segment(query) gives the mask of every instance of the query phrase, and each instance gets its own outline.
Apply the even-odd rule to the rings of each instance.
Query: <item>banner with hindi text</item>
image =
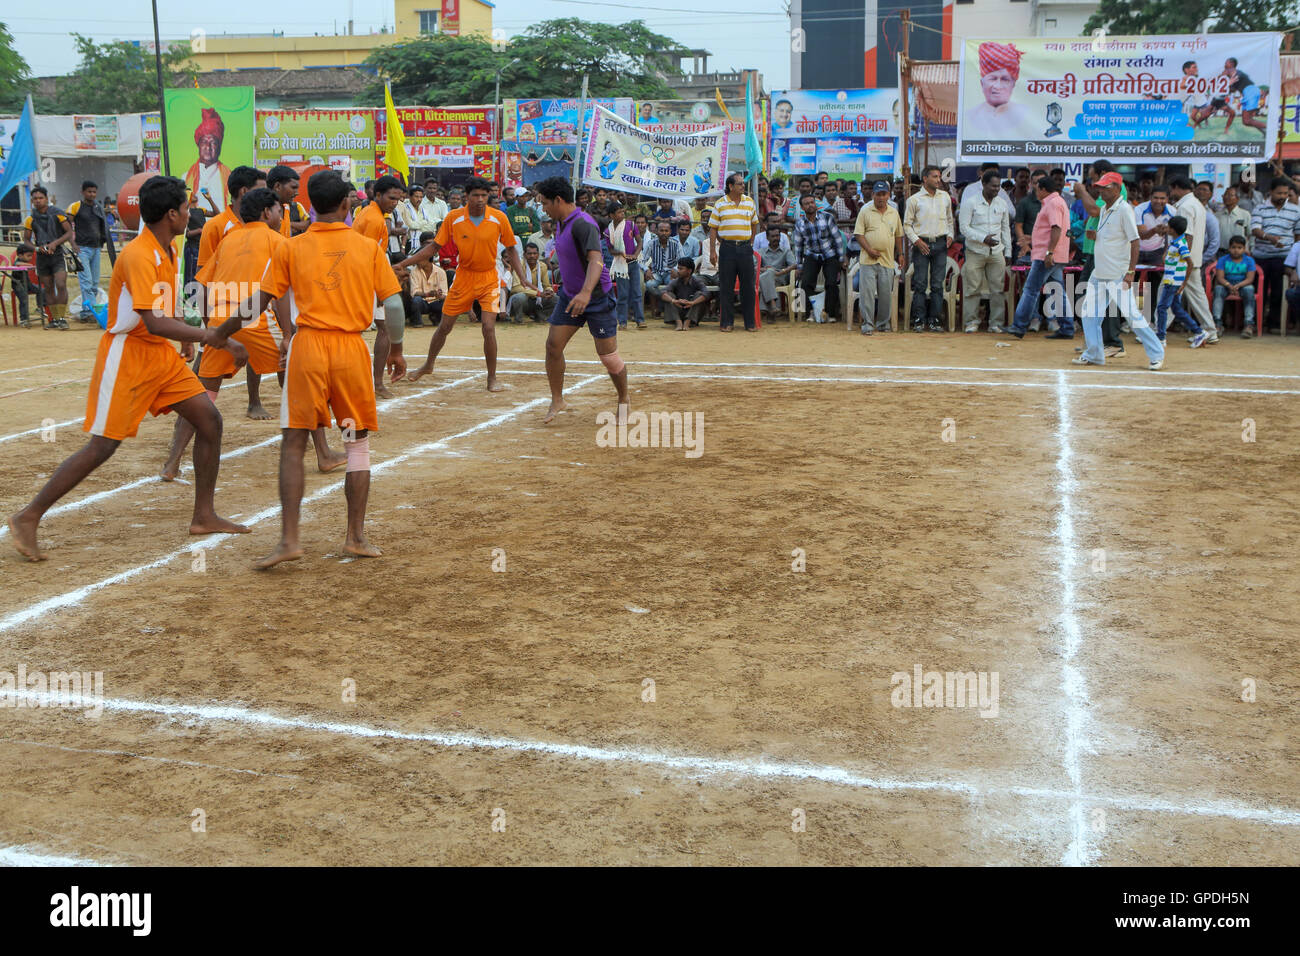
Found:
[[[898,154],[900,139],[900,97],[895,89],[854,90],[798,90],[776,91],[771,94],[771,161],[770,176],[801,177],[824,171],[833,179],[891,178],[902,162]]]
[[[598,106],[585,150],[582,180],[584,184],[646,195],[683,199],[720,195],[727,165],[729,135],[726,127],[717,127],[693,133],[674,134],[639,128],[604,108]]]

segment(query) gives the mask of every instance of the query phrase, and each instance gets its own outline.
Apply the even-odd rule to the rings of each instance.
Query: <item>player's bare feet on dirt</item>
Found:
[[[259,402],[249,406],[246,415],[250,420],[261,421],[270,420],[272,417]]]
[[[377,398],[382,399],[390,399],[394,397],[393,392],[381,381],[375,383],[375,393]]]
[[[8,526],[13,544],[18,551],[30,561],[36,562],[45,560],[45,556],[37,544],[36,532],[39,521],[24,518],[21,513],[8,518]]]
[[[228,533],[235,534],[250,533],[251,528],[220,517],[214,514],[206,517],[194,517],[189,530],[191,535],[200,535],[218,533]]]
[[[345,543],[343,549],[346,554],[358,557],[368,557],[372,558],[382,556],[383,552],[377,547],[371,544],[364,538],[357,540],[348,539]]]
[[[505,390],[507,386],[501,383],[495,378],[488,379],[487,388],[488,392],[497,392]]]
[[[254,562],[253,567],[257,570],[265,570],[281,563],[301,559],[304,555],[303,549],[297,545],[288,545],[282,541],[272,553]]]
[[[179,475],[181,466],[179,462],[169,459],[164,465],[159,474],[161,479],[166,482],[173,482]]]
[[[543,420],[542,424],[549,424],[559,413],[569,410],[569,405],[563,400],[552,402]]]
[[[424,376],[432,372],[433,367],[427,363],[409,372],[406,377],[409,382],[416,382]]]
[[[321,473],[330,473],[347,464],[347,455],[343,452],[338,452],[327,458],[321,456],[318,452],[318,468]]]

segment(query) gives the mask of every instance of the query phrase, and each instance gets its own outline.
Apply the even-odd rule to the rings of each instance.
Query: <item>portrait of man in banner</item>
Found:
[[[1020,74],[1021,51],[1012,44],[985,42],[978,46],[978,61],[982,102],[968,110],[965,117],[967,135],[994,140],[1041,139],[1048,124],[1046,118],[1012,99]]]
[[[226,201],[226,181],[230,172],[229,168],[219,161],[225,134],[225,125],[216,109],[207,107],[202,109],[200,121],[194,131],[194,139],[198,148],[199,158],[187,171],[184,178],[192,193],[200,193],[203,189],[207,190],[218,210],[224,210]]]

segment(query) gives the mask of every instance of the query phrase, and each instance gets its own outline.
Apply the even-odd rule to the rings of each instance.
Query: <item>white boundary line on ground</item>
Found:
[[[102,865],[95,861],[81,858],[50,854],[24,845],[19,846],[0,846],[0,866],[7,867],[97,867]]]
[[[744,777],[754,779],[783,779],[886,792],[931,792],[973,799],[981,797],[1026,797],[1075,803],[1081,800],[1131,811],[1233,818],[1282,826],[1300,827],[1300,810],[1288,808],[1257,808],[1219,801],[1202,802],[1188,806],[1144,796],[1089,795],[1047,788],[982,786],[955,780],[913,780],[871,776],[837,765],[792,763],[767,759],[719,758],[627,748],[612,748],[524,739],[462,731],[410,731],[335,720],[289,717],[236,704],[185,704],[112,698],[102,700],[104,711],[127,714],[144,714],[211,723],[232,723],[253,728],[316,732],[361,739],[380,739],[431,744],[440,748],[526,753],[591,762],[637,764],[691,775]],[[42,706],[60,703],[59,695],[14,689],[0,696]]]
[[[275,777],[297,781],[301,780],[301,776],[231,767],[188,760],[140,754],[124,750],[78,748],[65,745],[6,737],[0,737],[0,744],[8,744],[58,750],[71,753],[101,756],[120,756],[145,761],[175,764],[183,766],[217,770],[224,772],[265,777]]]
[[[11,613],[0,619],[0,633],[6,632],[58,610],[77,604],[95,592],[141,575],[197,550],[207,550],[230,539],[239,538],[239,534],[224,533],[204,536],[194,536],[189,543],[150,562],[132,567],[103,579],[43,600]],[[549,401],[549,396],[521,404],[484,422],[432,442],[425,443],[376,464],[371,469],[371,475],[387,470],[418,456],[444,447],[448,443],[496,426]],[[343,489],[344,481],[340,480],[321,487],[303,498],[302,505],[306,506]],[[280,512],[279,502],[242,521],[251,528]],[[570,388],[575,391],[604,377],[593,375],[579,381]]]
[[[59,362],[48,363],[25,367],[10,369],[0,369],[0,375],[21,373],[43,368],[55,367],[74,362],[83,361],[88,361],[93,362],[94,355],[80,356],[59,361]]]
[[[954,366],[818,363],[740,362],[697,362],[670,360],[654,360],[632,359],[633,364],[715,368],[800,368],[866,370],[931,371],[966,371],[986,373],[1000,373],[1025,372],[1053,375],[1061,371],[1071,372],[1071,369],[1043,368],[962,367]],[[1205,371],[1175,371],[1163,371],[1160,377],[1175,376],[1286,379],[1300,380],[1300,374],[1240,373]],[[1144,369],[1117,368],[1112,366],[1108,374],[1153,374]],[[545,359],[500,356],[498,361],[544,363]],[[599,360],[565,359],[568,365],[600,365]],[[442,355],[441,360],[476,361],[477,357]],[[1079,371],[1080,375],[1095,374]]]
[[[1088,865],[1095,856],[1088,843],[1089,830],[1083,798],[1081,756],[1088,747],[1085,737],[1088,721],[1088,696],[1086,682],[1075,662],[1082,640],[1081,626],[1077,615],[1074,579],[1077,543],[1074,528],[1072,501],[1077,489],[1072,466],[1073,452],[1070,439],[1071,422],[1065,373],[1058,371],[1056,386],[1057,421],[1056,434],[1058,453],[1055,466],[1060,499],[1054,536],[1058,545],[1057,565],[1061,607],[1057,623],[1062,635],[1062,689],[1066,721],[1063,763],[1076,798],[1070,805],[1071,841],[1061,862],[1070,866]]]
[[[142,486],[153,484],[165,484],[158,475],[154,474],[125,483],[52,508],[46,514],[42,520],[85,508],[91,505]],[[479,372],[457,380],[380,402],[377,407],[382,411],[427,395],[464,384],[486,375],[486,372]],[[230,450],[219,457],[222,462],[243,456],[256,450],[276,444],[282,439],[278,429],[276,434],[261,441]],[[9,533],[7,526],[0,526],[0,540],[4,539]],[[192,465],[186,465],[182,470],[182,475],[187,470],[192,471]]]

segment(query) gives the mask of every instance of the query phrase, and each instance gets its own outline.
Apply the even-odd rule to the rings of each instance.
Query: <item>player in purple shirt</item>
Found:
[[[596,351],[618,390],[619,417],[625,419],[629,403],[626,367],[617,350],[617,304],[613,281],[603,259],[600,230],[594,219],[574,204],[574,194],[568,179],[553,177],[539,182],[535,187],[547,216],[558,224],[555,240],[555,253],[560,267],[561,285],[554,310],[548,321],[550,325],[546,346],[546,368],[552,401],[542,423],[548,423],[568,408],[562,396],[565,370],[564,351],[569,341],[582,325],[586,324],[593,337]]]

